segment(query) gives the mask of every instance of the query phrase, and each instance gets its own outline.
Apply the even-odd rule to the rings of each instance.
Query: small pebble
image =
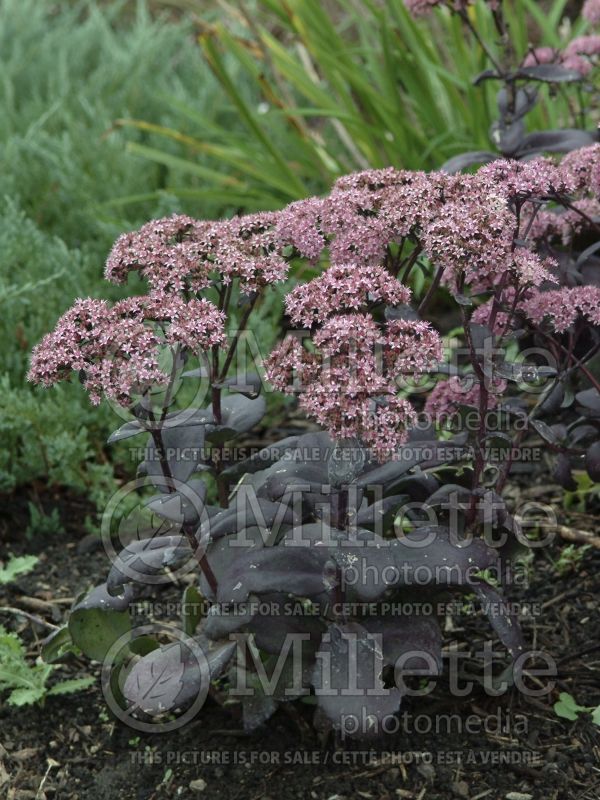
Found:
[[[451,784],[451,789],[456,796],[463,798],[468,798],[469,794],[469,788],[468,784],[464,781],[459,781]]]
[[[517,792],[510,792],[505,795],[505,800],[533,800],[533,795],[525,793]]]
[[[426,763],[422,763],[417,766],[417,770],[424,778],[429,779],[433,779],[436,774],[435,768],[430,764]]]
[[[199,778],[194,780],[189,783],[189,789],[195,792],[201,793],[205,790],[207,785],[205,779]]]

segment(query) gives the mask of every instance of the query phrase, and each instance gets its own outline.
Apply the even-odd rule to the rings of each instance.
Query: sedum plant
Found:
[[[438,603],[459,592],[477,596],[511,659],[510,681],[518,682],[529,656],[517,619],[502,598],[514,575],[509,563],[519,546],[528,545],[518,514],[501,495],[515,466],[526,465],[531,444],[542,439],[566,482],[574,461],[598,477],[600,386],[590,363],[600,348],[600,289],[597,282],[600,179],[600,144],[576,150],[562,159],[496,160],[469,176],[384,169],[352,174],[338,180],[328,195],[295,202],[280,211],[211,222],[178,216],[154,221],[118,239],[107,261],[106,278],[122,283],[134,272],[147,281],[148,293],[109,305],[101,300],[79,300],[34,351],[29,378],[48,386],[77,373],[94,404],[105,398],[127,419],[110,441],[146,437],[134,490],[140,502],[138,532],[113,558],[106,582],[76,602],[67,628],[47,644],[52,658],[72,641],[92,658],[105,661],[106,682],[133,719],[151,719],[192,706],[210,691],[219,699],[227,689],[238,700],[248,730],[267,720],[279,704],[314,696],[319,718],[338,731],[364,737],[385,733],[410,688],[409,676],[436,677],[444,669]],[[255,308],[287,275],[290,264],[311,266],[318,276],[286,294],[288,330],[261,365],[271,388],[295,398],[316,429],[244,451],[243,440],[264,418],[266,406],[262,376],[247,370],[239,354]],[[151,587],[188,572],[199,577],[186,591],[181,640],[165,645],[160,637],[132,633],[128,608]],[[435,319],[440,296],[455,309],[449,323]],[[115,531],[108,526],[106,543],[113,548]]]

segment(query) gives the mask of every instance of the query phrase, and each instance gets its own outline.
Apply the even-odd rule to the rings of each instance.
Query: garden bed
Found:
[[[111,717],[100,689],[99,669],[82,660],[71,659],[61,671],[61,678],[93,673],[98,677],[93,687],[77,695],[47,698],[44,708],[3,706],[0,715],[2,738],[0,780],[10,800],[53,798],[64,800],[148,800],[171,797],[260,800],[285,796],[320,800],[350,798],[437,798],[486,798],[490,800],[520,795],[553,800],[591,800],[600,797],[600,731],[586,715],[573,722],[560,719],[552,708],[560,690],[572,694],[581,705],[596,703],[600,676],[600,649],[596,636],[600,623],[600,552],[589,549],[577,566],[565,565],[565,543],[560,540],[536,555],[527,589],[514,588],[510,599],[531,604],[536,614],[523,620],[527,642],[555,657],[560,675],[554,693],[536,700],[512,691],[495,700],[478,687],[465,698],[453,698],[442,683],[427,699],[404,701],[405,724],[429,732],[405,731],[378,743],[344,743],[320,736],[311,725],[312,707],[296,703],[290,713],[280,710],[261,730],[245,736],[234,709],[223,709],[211,698],[191,724],[170,734],[140,734]],[[55,625],[64,621],[72,597],[92,586],[107,569],[106,553],[89,539],[78,545],[83,519],[90,509],[78,497],[41,494],[44,510],[59,507],[65,533],[24,542],[22,532],[27,516],[26,496],[2,505],[15,511],[11,518],[3,511],[1,535],[12,552],[36,552],[41,558],[35,570],[4,589],[0,604],[24,610]],[[463,616],[447,621],[445,640],[477,652],[477,642],[487,638],[487,622],[479,616]],[[47,629],[11,614],[10,627],[20,631],[34,654]],[[537,501],[560,503],[560,489],[534,487]],[[178,599],[185,584],[161,589],[160,600]],[[575,527],[586,527],[591,518],[576,514],[565,520]],[[441,718],[452,715],[451,731],[439,730]],[[472,733],[456,730],[468,723]],[[477,672],[477,658],[468,663]]]

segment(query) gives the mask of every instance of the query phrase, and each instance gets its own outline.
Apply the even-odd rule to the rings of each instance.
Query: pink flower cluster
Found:
[[[570,244],[574,237],[590,227],[590,220],[598,222],[600,218],[600,144],[595,144],[567,153],[558,165],[552,166],[548,159],[539,159],[529,162],[520,162],[527,171],[535,170],[536,165],[545,162],[542,171],[547,179],[545,187],[542,181],[537,187],[540,198],[550,195],[573,195],[568,210],[560,209],[537,208],[532,204],[527,204],[523,207],[521,216],[522,230],[528,230],[529,239],[534,242],[560,240],[566,245]],[[484,172],[491,173],[495,163],[481,169],[478,174]],[[524,185],[533,186],[534,181],[529,178]],[[518,188],[518,184],[512,181],[512,189]]]
[[[490,191],[494,188],[513,200],[524,199],[533,196],[539,197],[568,194],[576,190],[576,184],[570,172],[549,158],[539,157],[531,161],[520,161],[512,159],[498,159],[481,167],[477,174],[480,179],[489,182]]]
[[[597,191],[600,169],[600,146],[596,145],[573,152],[560,164],[548,158],[537,158],[531,161],[497,160],[483,167],[475,175],[458,175],[413,173],[391,168],[359,172],[339,179],[328,197],[309,199],[292,204],[278,215],[277,234],[280,247],[291,246],[300,254],[315,264],[325,252],[344,279],[347,270],[380,270],[390,244],[403,242],[408,237],[417,242],[436,267],[444,269],[444,284],[455,288],[461,280],[480,289],[489,288],[509,270],[521,274],[521,283],[538,284],[549,276],[545,273],[551,265],[526,252],[514,256],[514,241],[517,234],[516,206],[520,208],[522,225],[519,236],[532,219],[531,240],[571,227],[581,227],[584,217],[559,219],[553,212],[537,209],[536,204],[575,193],[589,195]],[[335,309],[340,299],[344,308],[357,310],[364,300],[345,302],[336,289],[337,272],[326,277],[298,304],[298,289],[288,298],[288,312],[295,323],[310,326],[329,313],[328,305]]]
[[[283,246],[291,245],[304,257],[316,262],[324,249],[328,247],[331,264],[359,263],[366,266],[375,266],[381,264],[387,245],[406,236],[416,227],[420,226],[427,217],[430,199],[432,177],[422,172],[409,172],[387,168],[379,170],[370,170],[345,176],[337,180],[330,194],[324,198],[312,198],[294,203],[280,213],[278,228],[279,241]]]
[[[515,230],[515,218],[508,204],[507,195],[502,193],[502,187],[474,174],[474,176],[449,176],[452,180],[448,180],[445,201],[423,230],[422,241],[426,255],[438,267],[445,268],[444,283],[455,287],[462,275],[468,283],[475,283],[482,286],[490,285],[507,270],[511,261],[511,253]]]
[[[501,309],[514,309],[514,317],[505,310],[496,311],[491,329],[497,336],[504,335],[509,331],[509,322],[511,327],[524,318],[536,325],[546,324],[556,333],[563,333],[573,326],[579,319],[583,318],[593,325],[600,325],[600,287],[590,285],[582,286],[553,288],[540,290],[531,287],[519,294],[519,302],[515,304],[515,290],[510,286],[502,292]],[[477,308],[471,316],[471,322],[481,324],[490,327],[493,305],[493,297]]]
[[[590,226],[589,220],[600,222],[600,201],[593,198],[584,198],[572,201],[572,208],[565,211],[540,210],[533,216],[533,210],[524,215],[523,223],[526,228],[531,223],[529,234],[530,240],[538,242],[560,240],[567,246],[571,243],[574,237],[587,230]]]
[[[447,380],[437,383],[427,398],[424,408],[424,413],[439,425],[444,424],[444,421],[456,411],[460,405],[477,406],[479,399],[480,386],[474,379],[463,382],[459,377],[452,377]]]
[[[571,152],[565,155],[561,163],[561,170],[576,192],[585,192],[600,199],[600,144],[595,144]]]
[[[161,345],[177,345],[194,350],[225,344],[224,318],[214,305],[203,298],[186,302],[174,295],[162,298],[134,297],[115,303],[111,308],[105,301],[92,299],[79,300],[60,318],[54,331],[50,333],[34,348],[28,380],[48,386],[68,378],[72,371],[80,371],[86,389],[93,404],[98,405],[103,395],[127,407],[135,395],[142,394],[153,385],[163,385],[169,378],[159,367],[159,353]]]
[[[520,304],[520,310],[529,320],[538,325],[546,321],[556,333],[563,333],[575,323],[580,315],[594,325],[600,325],[600,287],[588,285],[533,293],[524,303]]]
[[[316,328],[304,346],[296,336],[289,335],[272,352],[265,362],[266,375],[274,387],[289,394],[299,393],[301,407],[329,431],[336,440],[359,439],[380,460],[391,456],[406,439],[407,429],[415,422],[415,412],[408,401],[398,396],[394,381],[399,375],[409,373],[417,374],[430,370],[442,359],[442,340],[427,322],[395,320],[379,325],[367,311],[368,302],[406,303],[410,292],[382,268],[358,268],[332,266],[321,276],[294,291],[288,310],[294,322]]]
[[[592,24],[600,24],[600,0],[585,0],[581,13],[583,18]]]
[[[366,267],[356,264],[347,264],[331,267],[318,277],[308,283],[297,287],[287,295],[285,301],[287,313],[294,324],[310,327],[327,319],[336,312],[366,309],[371,302],[395,305],[407,303],[410,298],[410,290],[391,277],[389,272],[382,267]]]
[[[366,373],[357,368],[373,357],[359,350],[350,375],[344,372],[338,377],[351,394],[364,438],[378,447],[386,437],[382,421],[403,408],[389,390],[392,372],[422,372],[433,358],[438,336],[423,323],[395,321],[374,332],[367,322],[373,304],[401,305],[409,302],[410,290],[393,277],[396,248],[413,257],[427,256],[447,287],[461,293],[494,289],[509,276],[508,286],[537,287],[551,279],[557,264],[536,254],[530,244],[559,237],[568,242],[600,212],[600,144],[569,153],[560,164],[544,157],[524,162],[498,160],[468,175],[412,172],[390,168],[359,172],[339,179],[328,196],[295,202],[280,212],[259,213],[218,222],[202,221],[180,215],[149,222],[138,231],[120,236],[107,260],[106,278],[122,284],[131,271],[138,271],[150,284],[150,295],[117,303],[112,309],[96,300],[80,301],[35,350],[30,377],[48,386],[74,369],[82,370],[95,403],[102,393],[124,400],[154,380],[163,381],[154,353],[160,342],[202,350],[225,342],[223,317],[207,300],[183,300],[219,280],[223,285],[238,279],[241,291],[254,291],[286,277],[290,258],[295,252],[315,263],[326,259],[331,266],[313,281],[292,291],[286,298],[286,311],[294,324],[312,329],[318,354],[310,355],[297,343],[282,343],[272,373],[274,386],[288,386],[291,371],[301,371],[304,382],[315,384],[311,399],[303,399],[306,407],[340,436],[346,428],[339,415],[349,413],[331,379],[322,379],[323,359],[349,357],[341,343],[362,339],[372,348],[372,333],[383,358],[378,380],[371,363]],[[556,214],[543,205],[570,196],[568,211]],[[379,421],[375,428],[366,426],[366,406]],[[379,397],[389,398],[385,412]]]
[[[562,51],[547,47],[535,48],[528,53],[523,62],[523,67],[529,67],[541,64],[559,64],[566,68],[577,72],[583,77],[589,75],[597,64],[597,57],[600,53],[600,36],[594,35],[575,37]]]
[[[477,308],[472,314],[470,319],[471,323],[482,325],[488,327],[498,337],[506,334],[509,330],[510,316],[508,312],[502,311],[497,311],[492,325],[490,324],[493,304],[493,298],[492,298]]]
[[[280,251],[275,230],[278,214],[274,212],[265,212],[219,221],[199,221],[186,216],[174,216],[149,222],[138,231],[124,234],[118,238],[107,260],[105,276],[109,281],[124,284],[130,271],[138,271],[148,282],[153,293],[178,293],[186,290],[197,292],[209,286],[214,276],[226,284],[237,278],[243,291],[254,291],[265,285],[285,280],[289,266]]]
[[[430,393],[426,401],[423,412],[435,424],[443,427],[448,424],[449,420],[457,411],[461,405],[479,407],[481,387],[473,375],[460,378],[455,376],[437,384]],[[487,409],[491,410],[497,406],[501,395],[506,388],[506,381],[497,380],[488,388]]]

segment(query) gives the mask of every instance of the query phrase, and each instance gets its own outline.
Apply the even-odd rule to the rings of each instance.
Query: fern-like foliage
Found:
[[[39,560],[37,556],[31,555],[25,555],[23,556],[16,556],[11,558],[4,564],[0,564],[0,585],[9,583],[20,575],[31,571],[35,566]]]
[[[43,663],[39,658],[34,664],[30,664],[27,659],[24,645],[17,634],[8,632],[0,625],[0,692],[8,692],[7,703],[16,707],[44,701],[47,696],[59,695],[81,691],[94,683],[94,678],[90,676],[62,681],[50,687],[46,684],[57,667]]]

